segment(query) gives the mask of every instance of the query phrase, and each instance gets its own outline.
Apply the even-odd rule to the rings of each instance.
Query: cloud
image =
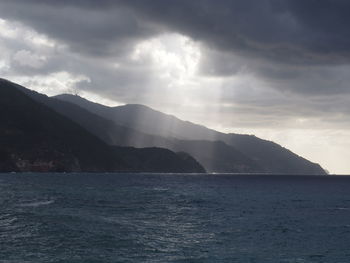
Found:
[[[129,11],[124,8],[109,8],[108,1],[102,1],[96,6],[96,1],[64,1],[20,1],[22,0],[8,1],[5,0],[0,3],[0,15],[4,18],[20,22],[25,25],[31,27],[55,40],[68,46],[77,53],[82,53],[94,56],[115,56],[122,53],[139,40],[154,34],[154,29],[148,26],[148,24],[140,21],[134,13]]]
[[[246,56],[255,56],[286,63],[312,64],[345,63],[349,62],[349,33],[347,29],[349,22],[348,12],[350,8],[350,2],[342,0],[301,1],[285,0],[223,0],[219,1],[203,0],[194,1],[180,0],[174,1],[152,0],[102,0],[97,2],[90,0],[82,1],[26,0],[4,0],[1,4],[1,15],[8,18],[18,20],[70,45],[74,49],[98,55],[109,55],[119,50],[111,45],[115,41],[125,47],[131,42],[150,37],[165,31],[175,31],[205,43],[209,46],[223,51],[232,52]]]
[[[176,104],[170,98],[183,93],[178,101],[190,100],[194,104],[213,104],[212,96],[225,103],[225,110],[240,108],[240,114],[256,111],[265,112],[269,117],[279,115],[273,110],[279,105],[298,108],[297,110],[287,109],[282,114],[310,115],[321,110],[320,105],[313,103],[305,103],[304,96],[313,101],[322,96],[333,103],[339,96],[349,94],[348,37],[347,25],[349,4],[345,1],[316,1],[260,0],[211,1],[207,0],[191,1],[179,0],[175,2],[155,0],[83,1],[4,0],[0,4],[0,16],[7,20],[0,22],[3,48],[7,50],[7,57],[2,63],[2,69],[13,75],[39,76],[52,75],[65,71],[75,76],[85,76],[89,81],[77,82],[77,89],[103,94],[118,101],[155,103],[155,101]],[[337,103],[336,109],[340,111],[346,110],[342,103]],[[166,95],[168,99],[160,99]]]
[[[231,0],[213,1],[207,0],[191,1],[181,0],[177,1],[147,0],[125,0],[120,2],[144,17],[169,28],[191,36],[221,50],[229,51],[249,56],[258,56],[287,63],[335,63],[349,61],[349,33],[347,29],[349,22],[348,12],[350,8],[350,2],[341,0],[302,1],[284,0],[263,0],[259,1],[251,0]]]
[[[34,54],[27,50],[21,50],[16,52],[12,60],[16,62],[21,66],[27,67],[26,66],[34,68],[40,68],[43,66],[44,66],[46,58],[37,54]]]
[[[85,88],[93,89],[96,84],[101,92],[123,99],[138,97],[145,90],[139,86],[158,87],[163,86],[175,79],[175,75],[168,79],[159,77],[159,71],[165,69],[153,66],[158,63],[146,53],[150,53],[152,48],[143,46],[144,56],[137,61],[130,59],[130,55],[137,56],[137,49],[148,41],[157,49],[162,48],[157,39],[167,42],[163,35],[175,32],[191,39],[200,53],[200,61],[198,65],[198,76],[202,76],[202,82],[206,77],[224,78],[239,77],[243,79],[257,79],[256,84],[269,87],[281,92],[294,93],[304,96],[324,96],[349,93],[348,82],[349,65],[349,40],[347,11],[350,7],[348,1],[336,0],[309,1],[275,0],[267,0],[255,1],[251,0],[219,1],[200,0],[196,1],[128,0],[75,1],[31,0],[5,0],[0,3],[0,16],[15,24],[3,26],[2,35],[19,47],[13,48],[17,53],[11,61],[13,70],[23,74],[47,74],[63,71],[88,75],[92,81]],[[17,41],[22,33],[27,41]],[[129,89],[130,97],[125,93]],[[26,53],[27,59],[22,58]]]

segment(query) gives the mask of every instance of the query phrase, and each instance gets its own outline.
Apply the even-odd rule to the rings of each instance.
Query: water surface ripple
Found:
[[[329,177],[234,175],[95,174],[1,174],[0,179],[0,262],[255,262],[260,263],[269,262],[313,262],[346,263],[350,262],[350,177]]]

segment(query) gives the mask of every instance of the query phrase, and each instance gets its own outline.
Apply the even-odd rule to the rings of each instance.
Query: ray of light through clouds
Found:
[[[182,0],[172,1],[152,0],[84,1],[0,0],[0,76],[49,95],[64,93],[76,93],[94,101],[109,105],[117,105],[125,103],[142,103],[167,113],[226,132],[255,134],[260,137],[274,141],[315,162],[334,173],[350,173],[350,168],[347,163],[350,156],[350,87],[350,37],[348,32],[350,3],[340,0],[301,1],[291,0],[252,0],[218,1],[202,0],[194,1]]]

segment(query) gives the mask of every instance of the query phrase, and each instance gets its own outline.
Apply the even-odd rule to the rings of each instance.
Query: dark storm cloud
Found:
[[[179,0],[173,1],[157,0],[3,0],[0,3],[0,16],[11,21],[18,21],[68,46],[73,53],[81,54],[78,58],[73,55],[54,55],[40,68],[31,68],[12,62],[13,70],[25,74],[45,74],[63,69],[72,73],[83,74],[91,79],[90,84],[84,83],[85,89],[95,89],[110,96],[132,99],[154,86],[159,86],[165,83],[156,83],[154,79],[158,73],[144,66],[134,64],[125,58],[139,41],[155,36],[164,32],[177,32],[188,36],[202,44],[201,74],[222,77],[228,77],[236,75],[250,75],[268,83],[269,86],[282,92],[292,92],[303,95],[314,96],[325,96],[349,93],[350,31],[347,27],[350,23],[350,2],[343,0],[208,0]],[[123,66],[119,68],[112,68],[110,63],[114,58]],[[223,96],[229,97],[229,89],[223,89]]]
[[[306,1],[288,0],[259,0],[213,1],[209,0],[195,1],[177,0],[179,1],[145,0],[126,1],[122,3],[151,20],[166,26],[171,30],[175,30],[188,35],[206,44],[202,58],[201,69],[202,73],[215,76],[230,76],[243,73],[251,73],[270,83],[271,87],[282,90],[287,90],[307,95],[318,94],[338,94],[350,92],[349,83],[349,68],[345,66],[350,62],[350,31],[348,27],[350,23],[350,2],[339,0],[310,0]]]
[[[4,18],[21,22],[25,25],[32,27],[39,32],[47,35],[54,39],[58,40],[67,45],[76,52],[97,56],[111,56],[125,53],[133,44],[139,40],[154,34],[155,30],[147,26],[147,24],[139,20],[134,13],[121,7],[110,7],[109,1],[42,1],[38,0],[20,1],[22,0],[8,1],[5,0],[0,2],[0,16]]]
[[[283,79],[287,82],[278,88],[293,89],[298,92],[312,93],[322,81],[322,74],[327,75],[332,72],[328,67],[347,64],[350,62],[350,31],[347,27],[350,23],[350,2],[345,0],[309,0],[305,1],[291,0],[198,0],[194,1],[182,0],[171,1],[157,0],[77,0],[73,1],[39,0],[2,0],[0,4],[0,16],[19,21],[67,45],[74,51],[87,55],[105,57],[118,57],[128,52],[140,40],[165,32],[179,32],[199,41],[205,45],[205,49],[201,67],[202,73],[217,76],[229,76],[245,70],[253,72],[271,81]],[[332,92],[324,85],[320,85],[320,92]],[[341,85],[336,88],[340,91],[348,90]],[[321,81],[315,80],[318,74]],[[307,76],[305,71],[310,72]]]
[[[152,20],[205,42],[219,49],[241,53],[245,55],[254,55],[285,62],[294,63],[328,63],[349,62],[350,32],[348,28],[350,21],[350,2],[339,0],[311,0],[305,1],[289,0],[226,0],[216,1],[208,0],[194,1],[180,0],[174,1],[152,0],[119,1]]]
[[[323,64],[336,63],[347,63],[350,58],[350,32],[348,28],[350,21],[350,2],[345,0],[310,0],[306,1],[288,0],[199,0],[195,1],[181,0],[172,1],[156,0],[121,0],[117,1],[107,0],[94,1],[90,0],[81,1],[31,0],[4,0],[0,5],[1,15],[22,21],[51,36],[59,39],[69,44],[74,48],[99,54],[111,54],[107,51],[117,51],[129,45],[129,41],[146,37],[158,33],[163,28],[181,32],[218,49],[241,54],[245,56],[256,56],[288,63],[319,63]],[[113,41],[117,41],[118,45],[112,45]],[[117,46],[117,50],[113,50],[112,46]]]

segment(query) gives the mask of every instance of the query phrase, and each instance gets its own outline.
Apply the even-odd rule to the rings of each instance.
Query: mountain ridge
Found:
[[[35,100],[44,104],[82,126],[109,145],[125,146],[141,148],[150,147],[166,148],[176,152],[186,152],[192,156],[202,164],[208,172],[259,172],[258,165],[243,154],[229,146],[219,142],[204,142],[198,145],[198,141],[189,140],[183,141],[173,138],[166,138],[159,136],[151,135],[140,132],[132,128],[118,125],[113,122],[84,109],[78,105],[48,97],[48,96],[32,91],[20,86],[17,87]],[[93,107],[100,108],[104,106],[92,103]],[[141,108],[147,108],[153,112],[151,108],[141,106]],[[181,120],[175,117],[171,119],[179,121]],[[89,101],[80,99],[86,103]],[[156,113],[163,115],[160,111]]]
[[[39,101],[51,100],[47,96],[32,92],[19,85],[4,79],[0,79],[0,133],[0,172],[121,172],[175,172],[184,173],[205,171],[199,163],[189,155],[181,153],[175,153],[167,149],[153,148],[138,149],[131,147],[113,147],[108,145],[97,136],[83,128],[82,126]],[[38,100],[33,99],[35,96]]]
[[[113,122],[145,133],[163,137],[167,139],[183,140],[188,142],[201,140],[208,141],[213,143],[219,141],[223,142],[229,146],[234,148],[244,156],[248,157],[251,161],[255,162],[255,166],[259,170],[253,169],[249,172],[276,173],[299,174],[327,174],[320,165],[309,161],[285,148],[271,141],[261,139],[253,135],[235,134],[227,134],[213,130],[201,125],[194,124],[188,121],[183,121],[173,115],[163,114],[159,111],[154,110],[148,106],[144,106],[147,112],[138,111],[140,107],[129,104],[122,106],[110,107],[96,103],[91,108],[89,101],[81,97],[66,94],[55,96],[57,99],[71,102]],[[170,145],[156,143],[156,145],[161,145],[162,147],[175,148]],[[201,161],[201,158],[190,152],[194,156]],[[161,118],[157,118],[160,114]],[[234,172],[232,169],[228,171]]]

